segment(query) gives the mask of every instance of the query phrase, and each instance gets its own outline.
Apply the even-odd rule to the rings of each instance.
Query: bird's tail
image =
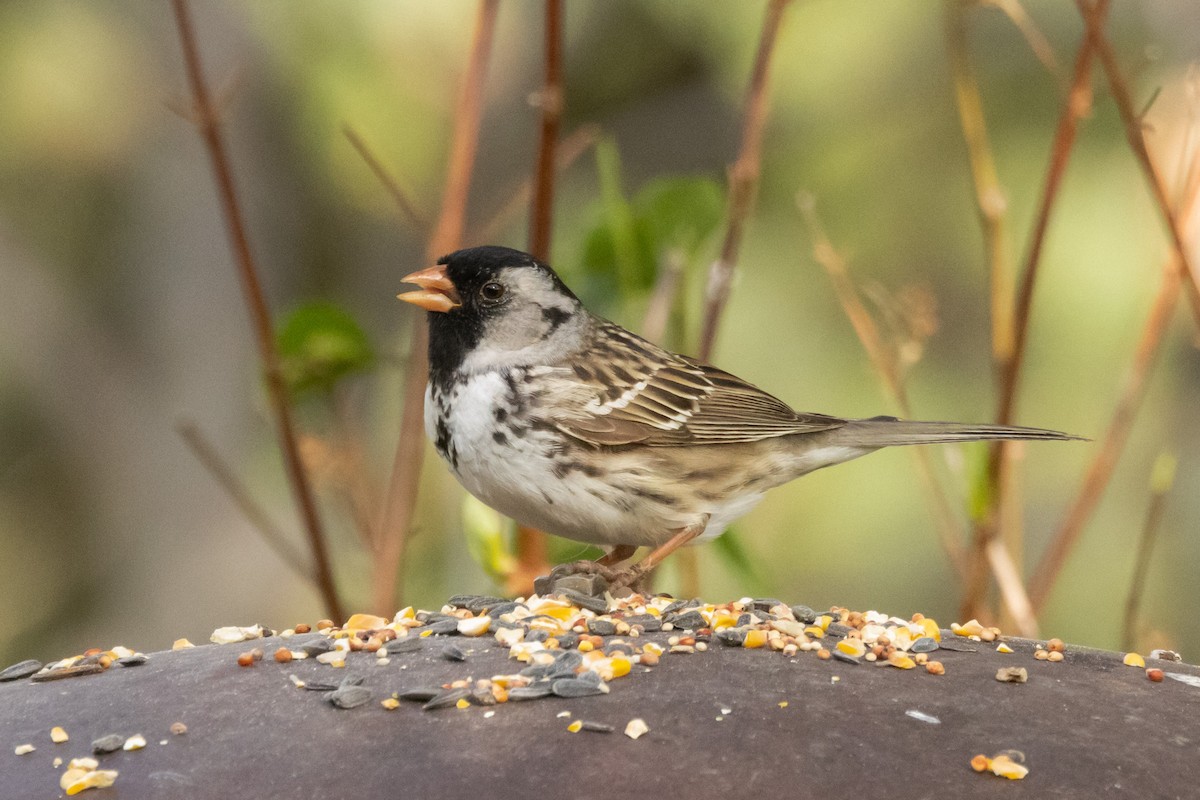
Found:
[[[983,440],[1084,440],[1084,437],[1046,429],[1019,426],[900,420],[893,417],[877,417],[869,419],[852,420],[837,430],[837,444],[852,447],[877,447],[964,442]]]

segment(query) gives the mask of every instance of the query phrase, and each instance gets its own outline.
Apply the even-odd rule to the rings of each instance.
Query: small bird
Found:
[[[706,363],[664,349],[615,324],[591,314],[551,268],[527,253],[494,245],[459,250],[402,279],[421,288],[398,297],[429,311],[429,374],[424,413],[426,432],[460,483],[479,500],[524,525],[608,549],[603,559],[574,565],[579,571],[597,571],[618,585],[631,586],[679,546],[711,540],[760,501],[766,491],[808,473],[891,446],[1001,439],[1069,440],[1079,438],[1055,431],[1026,427],[899,420],[893,417],[854,419],[797,411],[756,386]],[[617,571],[643,545],[654,549],[636,565]]]

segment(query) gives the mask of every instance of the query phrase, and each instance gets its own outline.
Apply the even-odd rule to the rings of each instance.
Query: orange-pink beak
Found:
[[[459,307],[461,303],[453,283],[446,274],[446,267],[442,264],[409,274],[402,279],[403,282],[415,284],[422,289],[398,294],[398,299],[408,302],[430,311],[443,313]]]

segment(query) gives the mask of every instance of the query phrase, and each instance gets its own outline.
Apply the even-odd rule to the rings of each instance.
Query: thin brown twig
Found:
[[[541,117],[535,163],[534,193],[529,221],[529,253],[544,261],[549,261],[553,226],[553,203],[556,174],[556,151],[565,98],[563,80],[562,37],[562,0],[545,0],[544,29],[544,81],[538,96]],[[518,524],[515,546],[516,570],[509,580],[509,588],[526,595],[532,587],[534,579],[548,570],[549,562],[546,535],[534,527]]]
[[[1071,84],[1057,125],[1042,194],[1017,292],[1011,320],[1012,348],[1003,353],[998,350],[998,393],[997,424],[1011,424],[1015,415],[1016,400],[1027,346],[1033,296],[1049,223],[1076,138],[1079,122],[1090,110],[1092,101],[1091,74],[1095,50],[1086,36],[1081,43],[1076,58]],[[1003,467],[1013,445],[995,441],[990,447],[985,480],[992,489],[988,496],[988,503],[975,530],[974,543],[962,613],[967,617],[977,616],[987,588],[987,572],[983,567],[984,560],[995,562],[987,553],[987,541],[998,534],[997,520],[1007,520],[1015,525],[1016,519],[1001,510],[1009,484],[1002,473],[1012,474]],[[1103,13],[1107,12],[1107,0],[1102,0]],[[1015,544],[1015,536],[1003,537]]]
[[[495,240],[502,230],[507,225],[520,213],[529,208],[533,192],[533,176],[522,181],[516,189],[508,193],[508,198],[486,223],[468,236],[470,241],[487,242]],[[600,125],[589,123],[581,126],[562,139],[557,148],[555,168],[560,174],[567,169],[598,141],[601,130]]]
[[[739,155],[729,169],[728,182],[726,231],[719,257],[711,264],[705,294],[705,313],[698,346],[699,359],[706,360],[710,358],[715,343],[720,320],[729,297],[745,226],[753,207],[760,174],[763,132],[768,110],[768,96],[767,91],[771,61],[784,13],[791,0],[770,0],[766,13],[746,98]]]
[[[545,0],[544,48],[544,84],[538,95],[538,102],[541,112],[532,208],[530,216],[529,252],[539,259],[549,261],[553,218],[553,204],[556,172],[556,153],[564,103],[562,43],[562,0]]]
[[[418,233],[426,234],[430,228],[429,220],[417,208],[408,195],[391,173],[387,170],[355,129],[348,123],[342,126],[343,133],[352,146],[361,157],[392,198],[402,215]]]
[[[1121,72],[1114,52],[1104,33],[1104,2],[1089,3],[1085,0],[1076,0],[1076,4],[1084,18],[1088,36],[1099,57],[1115,102],[1123,122],[1129,144],[1148,179],[1155,201],[1168,228],[1172,246],[1176,249],[1179,266],[1196,323],[1200,327],[1200,280],[1189,255],[1180,220],[1172,211],[1172,206],[1166,186],[1149,153],[1143,133],[1141,120],[1135,110],[1128,85]]]
[[[1122,650],[1133,651],[1137,644],[1135,635],[1137,618],[1153,548],[1161,522],[1168,495],[1174,482],[1177,461],[1174,455],[1164,451],[1157,458],[1152,471],[1149,502],[1139,541],[1133,574],[1125,605],[1122,629]]]
[[[1103,21],[1098,15],[1099,5],[1078,4],[1088,24],[1088,35],[1105,67],[1106,75],[1126,126],[1127,138],[1151,180],[1156,198],[1169,221],[1173,248],[1163,269],[1162,279],[1143,328],[1131,365],[1128,369],[1111,419],[1099,448],[1090,465],[1076,498],[1040,560],[1029,585],[1035,611],[1040,611],[1048,601],[1069,554],[1077,543],[1108,485],[1146,391],[1148,380],[1154,366],[1181,289],[1186,285],[1194,298],[1195,286],[1187,260],[1187,239],[1196,234],[1193,216],[1200,196],[1200,182],[1188,180],[1200,159],[1200,152],[1193,154],[1192,170],[1185,170],[1185,195],[1174,214],[1169,204],[1165,205],[1167,194],[1147,149],[1139,125],[1129,126],[1132,115],[1131,98],[1102,30]],[[1193,312],[1200,308],[1193,299]],[[1180,219],[1187,230],[1180,229]]]
[[[242,514],[252,524],[275,554],[300,577],[309,582],[315,582],[314,570],[299,550],[288,540],[287,536],[258,503],[194,422],[181,420],[176,426],[176,430],[200,463],[226,492]]]
[[[208,150],[234,256],[246,301],[249,309],[264,370],[270,403],[276,420],[277,434],[283,454],[290,484],[303,521],[314,563],[316,584],[330,616],[336,620],[344,619],[333,576],[326,540],[309,478],[301,460],[286,387],[281,373],[270,314],[251,252],[217,115],[204,77],[189,10],[186,0],[172,0],[181,42],[188,81],[194,98],[197,126]]]
[[[373,565],[371,592],[373,609],[387,610],[403,592],[403,571],[424,451],[423,424],[423,399],[428,369],[428,332],[424,315],[413,317],[411,351],[406,372],[400,431],[381,522],[382,545]],[[467,69],[456,105],[445,191],[440,212],[425,253],[431,261],[457,248],[462,242],[469,189],[477,148],[482,109],[483,91],[500,0],[480,0]]]
[[[820,222],[812,195],[802,192],[797,196],[797,205],[813,243],[814,258],[829,276],[844,313],[850,321],[873,367],[883,382],[885,390],[904,417],[912,417],[911,406],[893,349],[886,346],[874,319],[863,303],[851,278],[845,261],[828,238]],[[938,478],[928,451],[923,448],[911,448],[921,480],[933,508],[940,544],[959,577],[963,577],[965,565],[962,543],[963,529],[958,522],[944,488]]]
[[[986,0],[987,3],[995,7],[1005,14],[1021,34],[1034,54],[1059,85],[1060,90],[1067,90],[1068,84],[1049,41],[1038,27],[1019,0]]]
[[[671,310],[677,298],[685,271],[685,256],[678,248],[669,248],[663,256],[662,263],[645,312],[640,329],[641,335],[652,342],[663,344],[671,314]]]

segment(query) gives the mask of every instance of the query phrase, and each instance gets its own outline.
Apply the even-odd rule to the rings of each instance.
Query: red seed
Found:
[[[1150,668],[1146,670],[1147,678],[1153,682],[1162,682],[1165,676],[1163,670],[1156,668]]]

